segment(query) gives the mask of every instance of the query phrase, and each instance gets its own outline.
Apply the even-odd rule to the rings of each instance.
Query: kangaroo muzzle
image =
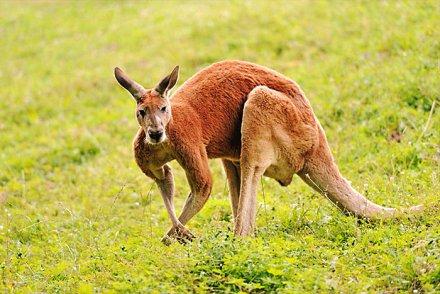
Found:
[[[162,141],[164,137],[164,132],[161,130],[149,130],[148,132],[148,136],[150,140],[150,142],[154,143],[158,143]]]

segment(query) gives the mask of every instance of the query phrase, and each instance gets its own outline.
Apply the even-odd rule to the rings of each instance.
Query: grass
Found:
[[[440,292],[440,222],[439,215],[440,117],[437,112],[440,101],[440,6],[438,1],[390,1],[202,2],[30,2],[0,2],[0,286],[1,292],[225,292],[379,292]],[[234,240],[225,177],[218,161],[210,162],[215,181],[211,199],[203,210],[188,226],[199,238],[186,246],[175,243],[168,247],[160,244],[160,237],[168,228],[169,222],[157,189],[135,166],[130,143],[137,127],[134,117],[134,101],[115,83],[112,68],[120,64],[134,78],[151,87],[177,64],[181,65],[180,84],[198,70],[215,61],[229,58],[248,60],[271,67],[291,77],[302,86],[325,130],[341,170],[357,189],[374,201],[384,205],[400,207],[424,203],[429,207],[421,217],[387,222],[367,223],[342,215],[325,199],[314,192],[297,178],[286,189],[269,179],[264,179],[259,194],[258,230],[255,238]],[[173,162],[179,211],[189,189],[182,169]]]

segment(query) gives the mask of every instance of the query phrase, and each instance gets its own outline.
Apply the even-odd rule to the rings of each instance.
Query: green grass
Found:
[[[440,60],[440,3],[435,1],[242,2],[90,2],[28,3],[0,2],[0,292],[164,292],[201,291],[358,292],[377,292],[440,291],[440,222],[439,218],[440,162]],[[215,182],[211,198],[203,210],[188,226],[199,238],[186,246],[175,243],[166,248],[159,240],[170,225],[157,188],[141,174],[133,160],[131,142],[138,125],[134,118],[134,101],[115,81],[112,72],[114,66],[121,66],[146,86],[152,86],[177,64],[181,65],[180,84],[201,68],[215,61],[229,58],[248,60],[274,68],[295,80],[302,86],[325,130],[341,170],[357,189],[379,204],[398,207],[425,203],[429,209],[419,218],[369,224],[341,214],[325,199],[314,192],[297,178],[286,189],[269,179],[264,179],[259,194],[258,232],[255,238],[234,240],[225,177],[218,161],[211,162]],[[189,191],[182,169],[174,162],[178,211]],[[401,143],[388,139],[394,131],[402,135]],[[429,117],[435,100],[438,106]]]

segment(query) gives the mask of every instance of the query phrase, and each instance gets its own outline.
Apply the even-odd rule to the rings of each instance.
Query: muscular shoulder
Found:
[[[187,138],[195,138],[201,135],[202,131],[202,122],[200,121],[200,117],[198,113],[194,108],[194,106],[181,102],[183,103],[172,103],[172,118],[166,129],[167,135],[172,144],[179,144],[182,139]],[[200,107],[204,107],[201,104]]]

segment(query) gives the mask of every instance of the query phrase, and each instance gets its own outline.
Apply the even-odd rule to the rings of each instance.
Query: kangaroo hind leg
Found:
[[[305,155],[316,143],[316,125],[306,120],[298,108],[293,102],[293,98],[283,93],[264,86],[258,86],[251,91],[244,106],[242,126],[242,144],[240,161],[241,165],[241,177],[240,196],[237,220],[235,224],[235,234],[240,235],[249,235],[253,230],[255,225],[256,203],[256,190],[259,179],[263,174],[277,180],[284,185],[288,185],[291,181],[293,175],[302,169],[305,161]]]
[[[240,191],[240,165],[229,160],[225,159],[222,160],[223,165],[227,178],[229,189],[231,204],[234,220],[236,220],[238,207]]]
[[[244,236],[251,234],[254,231],[257,205],[256,193],[259,180],[266,170],[271,164],[274,158],[274,154],[271,142],[271,129],[264,120],[265,116],[255,104],[254,100],[259,99],[258,94],[253,90],[249,95],[244,107],[242,124],[241,129],[242,134],[240,164],[241,171],[240,188],[240,196],[238,205],[237,216],[235,220],[235,235]]]

